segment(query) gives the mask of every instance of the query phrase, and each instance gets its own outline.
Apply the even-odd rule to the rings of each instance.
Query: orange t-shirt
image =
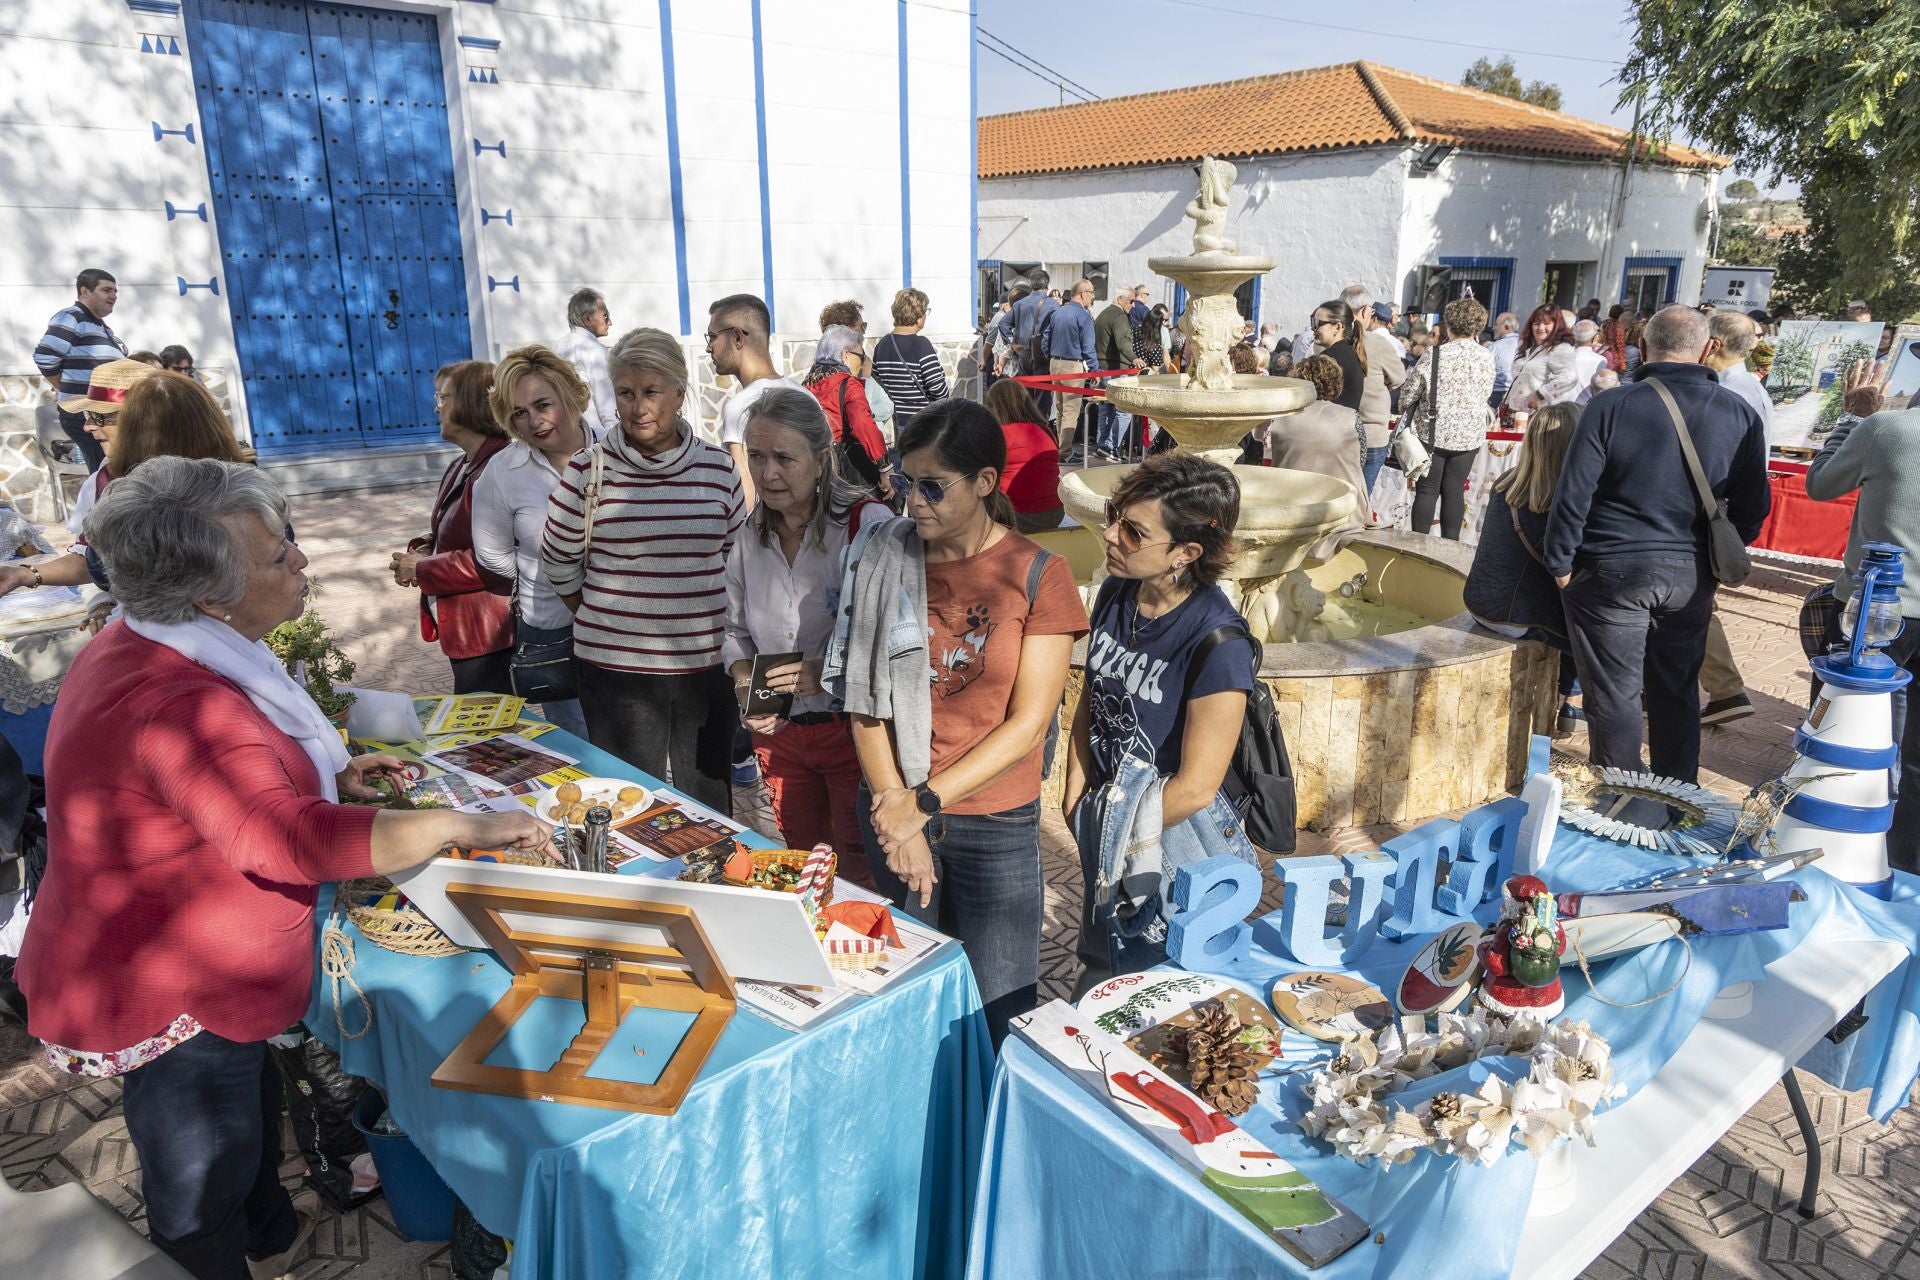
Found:
[[[1026,584],[1031,565],[1040,548],[1027,538],[1010,531],[994,545],[965,560],[926,564],[930,659],[933,671],[931,765],[935,776],[1008,719],[1023,638],[1028,635],[1084,635],[1090,630],[1086,613],[1065,558],[1055,554],[1046,565],[1030,608]],[[949,813],[972,815],[1003,812],[1036,801],[1040,792],[1042,749],[1038,748],[966,800],[944,806]]]

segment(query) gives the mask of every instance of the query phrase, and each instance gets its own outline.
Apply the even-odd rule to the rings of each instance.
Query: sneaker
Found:
[[[287,1249],[266,1259],[255,1260],[249,1259],[247,1264],[251,1280],[279,1280],[292,1270],[294,1258],[313,1234],[317,1221],[315,1215],[304,1209],[296,1209],[296,1234],[292,1243]]]
[[[751,787],[760,781],[760,772],[756,756],[749,755],[745,760],[734,762],[731,766],[731,784],[736,787]]]
[[[1752,716],[1755,710],[1748,696],[1741,692],[1730,697],[1709,702],[1701,714],[1701,724],[1706,725],[1721,724]]]
[[[1586,725],[1586,718],[1581,706],[1568,701],[1562,703],[1556,720],[1556,735],[1563,738],[1569,736]]]

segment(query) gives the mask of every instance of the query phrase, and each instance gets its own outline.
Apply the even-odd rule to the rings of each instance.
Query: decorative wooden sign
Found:
[[[686,906],[626,901],[592,894],[513,889],[497,885],[452,883],[444,891],[514,974],[511,987],[432,1074],[435,1086],[506,1096],[660,1114],[675,1112],[736,1009],[732,979],[718,962],[694,911]],[[639,1006],[693,1014],[693,1020],[652,1084],[589,1076],[589,1072],[630,1011]],[[539,1070],[493,1065],[486,1061],[525,1012],[542,996],[583,1001],[586,1024],[548,1069]]]
[[[1309,1267],[1320,1267],[1367,1237],[1368,1225],[1276,1153],[1265,1149],[1256,1139],[1065,1002],[1055,1000],[1011,1022],[1013,1031],[1142,1134],[1198,1176],[1206,1187]]]

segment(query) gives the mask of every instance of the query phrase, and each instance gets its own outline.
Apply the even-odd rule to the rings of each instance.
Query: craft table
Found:
[[[362,1006],[352,989],[317,972],[307,1025],[340,1052],[345,1068],[382,1086],[397,1122],[484,1227],[512,1239],[515,1280],[687,1275],[955,1276],[962,1271],[992,1054],[976,988],[961,948],[950,942],[873,998],[856,1000],[796,1034],[739,1007],[683,1104],[674,1115],[649,1115],[448,1090],[430,1085],[430,1074],[508,987],[509,971],[486,951],[430,959],[383,951],[346,924],[354,943],[353,973],[373,1020],[361,1035]],[[526,1016],[495,1058],[544,1067],[577,1029],[584,1013],[570,1002],[546,1001]],[[557,729],[537,740],[575,757],[594,775],[627,778],[677,798],[671,787]],[[631,1018],[595,1068],[610,1074],[645,1073],[649,1047],[656,1069],[672,1046],[651,1046]],[[763,847],[770,843],[746,831],[740,842]]]
[[[1490,1167],[1470,1166],[1425,1152],[1394,1168],[1355,1164],[1301,1133],[1304,1075],[1263,1077],[1260,1101],[1238,1124],[1370,1223],[1369,1240],[1311,1273],[1016,1037],[1007,1041],[997,1066],[969,1258],[969,1275],[980,1279],[1099,1274],[1124,1257],[1130,1274],[1327,1277],[1574,1277],[1674,1178],[1696,1159],[1797,1060],[1849,1087],[1873,1086],[1872,1112],[1883,1120],[1904,1104],[1920,1068],[1920,921],[1920,879],[1897,876],[1894,902],[1877,902],[1810,867],[1793,877],[1807,893],[1784,930],[1693,940],[1693,960],[1674,942],[1593,967],[1601,994],[1623,1005],[1675,987],[1666,998],[1635,1009],[1613,1009],[1593,997],[1577,968],[1563,969],[1570,1018],[1588,1021],[1613,1045],[1615,1080],[1633,1091],[1596,1118],[1597,1146],[1566,1149],[1575,1184],[1572,1207],[1551,1217],[1526,1217],[1539,1166],[1518,1147]],[[1544,876],[1556,890],[1595,889],[1682,864],[1680,859],[1635,851],[1561,828]],[[1281,974],[1309,968],[1278,955],[1278,914],[1255,922],[1253,956],[1220,972],[1263,994]],[[1841,1080],[1806,1052],[1864,996],[1870,1020],[1849,1042],[1849,1078]],[[1419,943],[1376,940],[1350,968],[1390,994]],[[1387,1105],[1412,1107],[1443,1088],[1470,1090],[1484,1078],[1485,1065],[1475,1064],[1387,1096]],[[1732,1022],[1701,1019],[1724,986],[1754,980],[1752,1011]],[[1484,905],[1476,918],[1491,920],[1498,902]]]

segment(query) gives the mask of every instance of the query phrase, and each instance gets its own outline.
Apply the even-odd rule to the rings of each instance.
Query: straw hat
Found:
[[[75,397],[58,401],[59,408],[71,413],[91,412],[104,415],[113,415],[119,411],[130,387],[143,378],[158,372],[156,368],[143,362],[129,359],[116,359],[96,366],[91,372],[88,393],[83,397]]]

